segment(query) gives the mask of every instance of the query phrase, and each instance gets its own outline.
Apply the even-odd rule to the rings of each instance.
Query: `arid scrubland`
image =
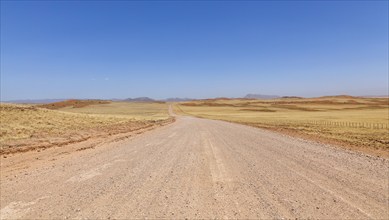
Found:
[[[66,101],[58,104],[57,110],[47,109],[42,105],[0,104],[0,153],[9,153],[34,149],[38,150],[53,146],[62,146],[71,143],[78,142],[95,137],[101,137],[133,131],[170,122],[172,121],[167,112],[167,105],[162,103],[155,104],[149,103],[118,103],[108,102],[100,103],[90,102],[87,104],[81,102],[81,107],[72,105],[75,101]],[[142,111],[145,107],[149,111]],[[52,104],[46,106],[52,106]]]
[[[269,100],[239,99],[216,99],[202,100],[183,103],[176,105],[175,109],[177,113],[212,119],[216,119],[249,125],[278,131],[292,135],[324,142],[337,144],[350,149],[354,149],[377,155],[388,156],[389,144],[389,106],[389,102],[388,98],[361,98],[345,96],[313,98],[308,99],[304,98],[285,98]]]
[[[61,108],[58,110],[69,112],[80,113],[84,113],[92,115],[96,114],[108,116],[120,117],[124,117],[133,119],[138,120],[163,120],[169,118],[169,115],[167,110],[168,104],[161,102],[112,102],[105,104],[100,104],[90,105],[80,108],[75,108],[69,107]]]

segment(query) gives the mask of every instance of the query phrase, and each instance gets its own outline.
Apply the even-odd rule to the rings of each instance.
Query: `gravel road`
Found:
[[[291,218],[348,219],[383,219],[389,217],[389,190],[388,186],[389,164],[388,160],[291,137],[269,131],[237,124],[219,121],[180,116],[175,123],[144,133],[132,138],[104,144],[98,147],[69,153],[64,152],[60,153],[49,149],[44,152],[25,153],[1,159],[1,185],[0,214],[2,219],[20,218],[25,219],[56,219],[60,218],[119,219],[152,218],[185,219],[235,218],[248,219]]]

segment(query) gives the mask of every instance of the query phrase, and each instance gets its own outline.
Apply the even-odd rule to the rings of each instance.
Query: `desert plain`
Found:
[[[219,219],[223,218],[248,219],[288,218],[351,219],[385,219],[389,214],[389,162],[388,158],[389,142],[389,114],[388,98],[368,98],[344,96],[313,98],[287,97],[267,100],[222,98],[181,102],[119,102],[107,100],[72,100],[47,104],[17,104],[1,103],[0,110],[1,121],[0,134],[1,178],[0,219],[129,219],[149,218],[180,219]]]

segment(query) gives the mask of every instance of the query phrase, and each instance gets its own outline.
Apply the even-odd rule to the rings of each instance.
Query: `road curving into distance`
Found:
[[[232,123],[184,116],[180,116],[175,123],[140,135],[133,138],[105,144],[96,148],[70,153],[52,154],[33,163],[20,164],[17,168],[5,165],[10,158],[2,159],[0,214],[2,219],[14,218],[29,219],[85,218],[96,219],[126,219],[145,218],[192,219],[229,218],[252,219],[287,218],[356,219],[383,219],[389,216],[388,160],[348,151],[330,146],[294,138],[273,132]]]

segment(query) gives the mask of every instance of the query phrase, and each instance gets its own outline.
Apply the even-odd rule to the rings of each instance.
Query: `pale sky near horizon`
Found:
[[[104,99],[146,96],[158,99],[173,97],[207,98],[218,97],[241,97],[249,93],[311,97],[316,96],[341,94],[358,95],[388,95],[388,1],[184,1],[1,1],[1,100],[61,98],[95,98]]]

